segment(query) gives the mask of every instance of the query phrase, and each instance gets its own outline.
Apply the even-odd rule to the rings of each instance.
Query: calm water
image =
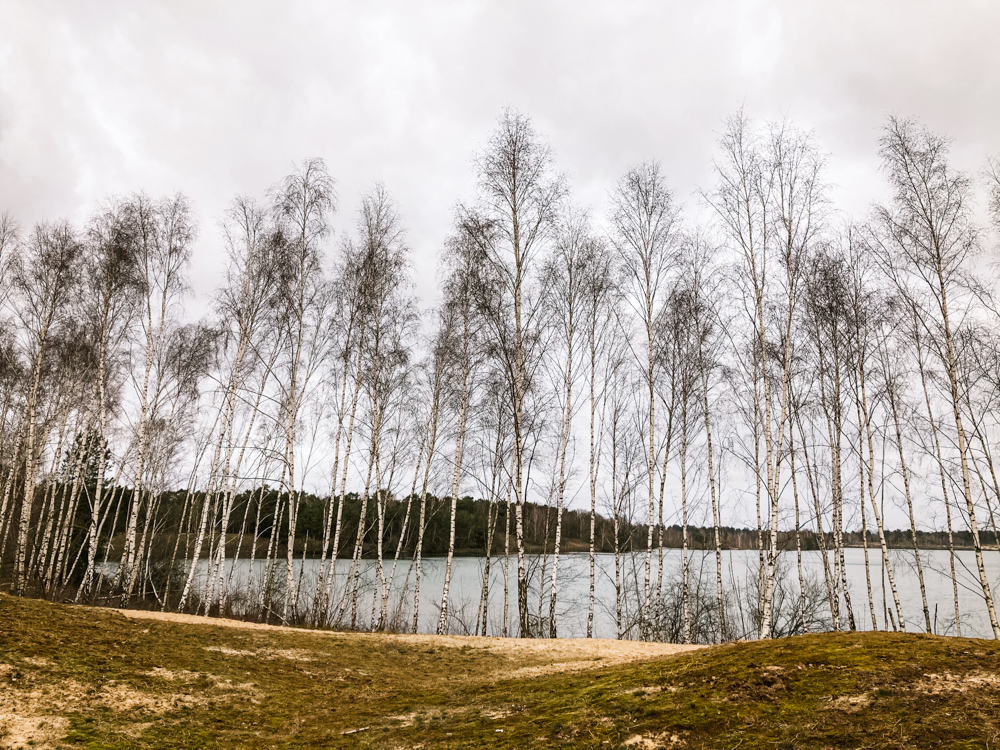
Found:
[[[557,608],[558,634],[562,637],[582,637],[586,634],[589,588],[589,563],[587,554],[570,554],[560,557]],[[454,633],[475,632],[475,614],[480,598],[485,558],[454,558],[450,595],[449,630]],[[947,550],[921,551],[930,612],[936,633],[955,634],[953,595]],[[992,637],[972,551],[958,551],[956,561],[963,636]],[[908,631],[924,630],[919,585],[912,551],[892,550],[891,559]],[[615,613],[614,555],[601,553],[596,560],[594,637],[616,637]],[[420,631],[435,632],[445,572],[444,558],[424,558],[421,584]],[[749,601],[745,587],[756,575],[758,559],[757,551],[728,551],[723,553],[724,585],[735,593],[733,600]],[[865,576],[863,549],[846,549],[848,583],[858,628],[872,628]],[[401,560],[396,569],[390,596],[390,619],[403,623],[412,622],[414,571],[409,560]],[[504,557],[495,557],[491,564],[488,628],[490,635],[500,635],[503,618]],[[380,606],[374,561],[364,560],[361,566],[362,595],[358,608],[358,625],[364,628],[370,625],[373,605]],[[628,611],[633,611],[642,594],[644,554],[622,557]],[[691,574],[692,586],[701,578],[704,595],[715,599],[715,563],[714,552],[691,552]],[[869,551],[873,594],[878,629],[886,629],[883,601],[883,571],[879,549]],[[254,592],[258,587],[264,565],[256,560],[252,577],[248,560],[239,560],[233,572],[233,591]],[[318,561],[296,562],[295,575],[302,580],[300,608],[308,606],[314,598]],[[798,606],[798,576],[794,551],[781,554],[787,606]],[[803,567],[807,581],[812,580],[825,601],[822,560],[819,552],[803,552]],[[530,611],[536,615],[539,607],[538,586],[542,562],[539,556],[528,556],[528,567],[531,574]],[[664,587],[680,577],[681,550],[664,550]],[[508,611],[509,632],[516,633],[516,557],[509,557],[510,601]],[[986,569],[995,592],[1000,585],[1000,553],[985,551]],[[350,561],[339,560],[333,598],[343,591]],[[546,563],[542,615],[547,617],[552,561],[550,557]],[[198,587],[204,587],[208,563],[200,561]],[[287,569],[282,561],[276,571],[276,578],[284,582]],[[892,595],[886,580],[884,598],[892,608]],[[652,576],[655,585],[658,558],[654,551]],[[818,611],[829,617],[829,607],[824,603]],[[386,577],[391,573],[391,560],[386,567]]]

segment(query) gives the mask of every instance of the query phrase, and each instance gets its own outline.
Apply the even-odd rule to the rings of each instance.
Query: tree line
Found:
[[[593,634],[599,553],[613,554],[616,627],[619,637],[717,640],[858,627],[857,607],[868,607],[873,627],[934,631],[924,573],[927,546],[949,550],[955,632],[962,633],[955,549],[971,547],[985,613],[1000,638],[985,549],[1000,546],[995,516],[1000,490],[992,455],[1000,380],[1000,344],[989,264],[990,224],[1000,225],[1000,170],[993,160],[972,176],[949,164],[949,141],[911,120],[889,118],[877,154],[890,197],[859,220],[835,209],[817,137],[790,122],[756,123],[740,111],[723,123],[709,184],[689,207],[678,205],[660,162],[644,162],[624,172],[599,213],[579,208],[550,148],[525,115],[507,109],[475,159],[476,192],[455,205],[453,226],[438,252],[437,306],[423,310],[412,289],[412,253],[398,206],[381,183],[363,196],[353,230],[333,236],[337,191],[323,160],[310,158],[260,196],[236,196],[221,219],[226,268],[207,319],[193,323],[184,312],[197,225],[184,195],[152,198],[142,193],[108,198],[80,228],[59,220],[23,228],[7,213],[0,220],[0,574],[13,593],[335,627],[418,629],[424,555],[445,556],[436,631],[459,627],[450,599],[455,554],[482,551],[482,591],[469,632],[555,638],[566,552],[589,553],[588,636]],[[906,545],[921,588],[921,622],[906,621],[889,550]],[[742,589],[725,581],[723,549],[756,549],[757,565]],[[845,547],[863,546],[868,602],[848,585]],[[878,617],[869,558],[878,558],[892,596]],[[818,550],[824,574],[811,581],[802,562],[808,550]],[[237,556],[249,559],[251,584],[234,579]],[[886,515],[907,520],[903,533],[887,530]],[[664,564],[669,547],[681,549],[680,566]],[[317,574],[303,592],[305,556]],[[490,575],[500,565],[502,594]]]

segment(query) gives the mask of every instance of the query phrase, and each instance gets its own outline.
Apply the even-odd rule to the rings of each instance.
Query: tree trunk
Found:
[[[929,635],[933,632],[930,615],[923,572],[923,567],[918,546],[914,512],[910,488],[910,478],[903,447],[901,429],[895,387],[895,382],[886,389],[895,432],[895,440],[897,448],[904,488],[904,494],[907,505],[908,517],[910,524],[911,538],[920,591],[926,631]]]
[[[451,579],[455,544],[457,503],[461,477],[470,391],[470,378],[471,366],[469,346],[469,324],[468,313],[465,314],[463,325],[462,373],[462,380],[453,474],[452,479],[449,542],[440,612],[436,631],[440,636],[447,632],[448,601]]]
[[[955,564],[955,552],[950,502],[948,494],[946,472],[938,435],[938,429],[935,421],[931,404],[922,352],[919,324],[916,319],[916,312],[914,308],[914,341],[916,348],[916,356],[930,429],[933,439],[936,460],[939,473],[942,492],[942,498],[945,505],[948,537],[949,559],[953,596],[953,601],[957,636],[961,638],[961,620],[958,587]]]

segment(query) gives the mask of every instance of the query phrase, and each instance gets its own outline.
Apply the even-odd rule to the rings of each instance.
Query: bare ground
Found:
[[[698,649],[703,646],[602,639],[525,639],[451,635],[445,636],[418,634],[364,633],[313,630],[167,612],[119,609],[115,611],[129,618],[198,625],[212,625],[241,629],[314,634],[318,636],[358,639],[359,644],[370,641],[425,647],[464,649],[482,649],[507,658],[514,663],[530,660],[534,665],[504,671],[503,677],[528,677],[563,672],[573,672],[670,656]],[[311,658],[305,653],[285,657],[303,660]],[[274,652],[267,653],[261,652],[259,658],[274,658]],[[541,665],[533,662],[549,662]]]
[[[274,662],[322,663],[329,660],[323,646],[337,640],[359,654],[368,651],[394,649],[459,655],[463,658],[488,658],[490,667],[478,675],[482,684],[495,684],[499,681],[589,670],[664,657],[700,648],[696,646],[604,640],[566,639],[527,640],[484,637],[341,632],[288,627],[174,613],[93,607],[71,610],[96,618],[120,615],[139,625],[138,632],[148,639],[149,629],[140,625],[145,621],[211,628],[220,627],[244,632],[254,637],[241,648],[209,642],[194,645],[195,651],[290,669]],[[258,683],[234,681],[209,672],[154,666],[128,679],[102,679],[99,684],[85,684],[76,679],[54,678],[55,663],[47,657],[24,655],[10,665],[0,656],[0,683],[7,683],[8,689],[0,689],[0,750],[28,747],[41,748],[65,747],[63,739],[71,725],[67,716],[82,712],[102,711],[116,718],[124,735],[135,739],[168,714],[179,710],[229,705],[236,699],[258,705],[265,694]],[[294,634],[300,647],[280,648],[261,638]],[[411,727],[417,712],[387,716],[384,721]],[[340,678],[364,679],[369,675],[365,670],[345,668]],[[157,688],[136,683],[136,676],[152,679]],[[514,709],[500,708],[493,712],[498,720]]]
[[[209,618],[64,605],[0,595],[0,748],[103,748],[173,750],[230,748],[300,750],[333,747],[382,749],[491,747],[516,750],[526,747],[658,750],[662,748],[769,750],[797,747],[836,748],[1000,748],[1000,646],[995,642],[899,633],[833,633],[704,648],[613,641],[537,640],[346,633],[268,626]]]

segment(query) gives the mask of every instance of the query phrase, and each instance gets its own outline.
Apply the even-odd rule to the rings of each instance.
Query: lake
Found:
[[[559,637],[585,637],[588,611],[589,565],[587,554],[565,554],[559,560],[557,620]],[[449,632],[460,634],[475,632],[475,613],[479,603],[485,558],[456,556],[453,561],[449,611]],[[939,634],[956,634],[948,550],[924,550],[921,555],[933,628]],[[992,637],[972,550],[955,551],[963,636]],[[912,551],[896,549],[890,555],[908,632],[923,632],[924,625],[918,579]],[[754,598],[746,594],[756,575],[759,554],[753,549],[723,552],[724,585],[730,592],[730,620]],[[614,555],[598,554],[596,560],[594,637],[616,638],[614,567]],[[435,633],[445,572],[445,558],[423,558],[419,631]],[[862,548],[845,549],[848,584],[858,629],[872,629]],[[409,559],[399,561],[391,586],[390,617],[397,623],[411,623],[414,573]],[[488,635],[500,635],[503,622],[504,557],[498,555],[491,563]],[[358,606],[358,627],[369,628],[378,593],[375,560],[362,560],[360,577],[362,594]],[[701,595],[715,600],[715,560],[713,551],[692,551],[690,558],[692,588],[701,580]],[[633,613],[642,595],[644,554],[623,555],[626,610]],[[892,608],[892,597],[886,580],[884,589],[880,550],[869,549],[873,596],[878,629],[886,629],[884,601]],[[233,572],[233,591],[250,592],[257,590],[264,563],[255,560],[251,577],[249,560],[227,561]],[[803,568],[807,580],[824,600],[817,611],[829,618],[820,552],[803,552]],[[798,607],[798,576],[794,551],[780,554],[785,607]],[[302,580],[300,609],[312,604],[318,570],[317,560],[296,561],[295,572]],[[510,596],[507,619],[510,634],[517,633],[516,556],[509,556]],[[526,556],[532,582],[528,606],[533,615],[539,612],[538,580],[542,563],[541,556]],[[664,549],[664,588],[680,578],[681,550]],[[1000,553],[983,551],[987,570],[994,592],[1000,584]],[[351,561],[339,560],[333,598],[343,591]],[[546,561],[543,614],[547,618],[552,559]],[[196,589],[203,589],[208,567],[205,560],[199,562]],[[285,562],[279,562],[275,578],[285,581]],[[654,550],[652,577],[655,588],[658,553]],[[386,576],[390,574],[392,562],[386,564]]]

